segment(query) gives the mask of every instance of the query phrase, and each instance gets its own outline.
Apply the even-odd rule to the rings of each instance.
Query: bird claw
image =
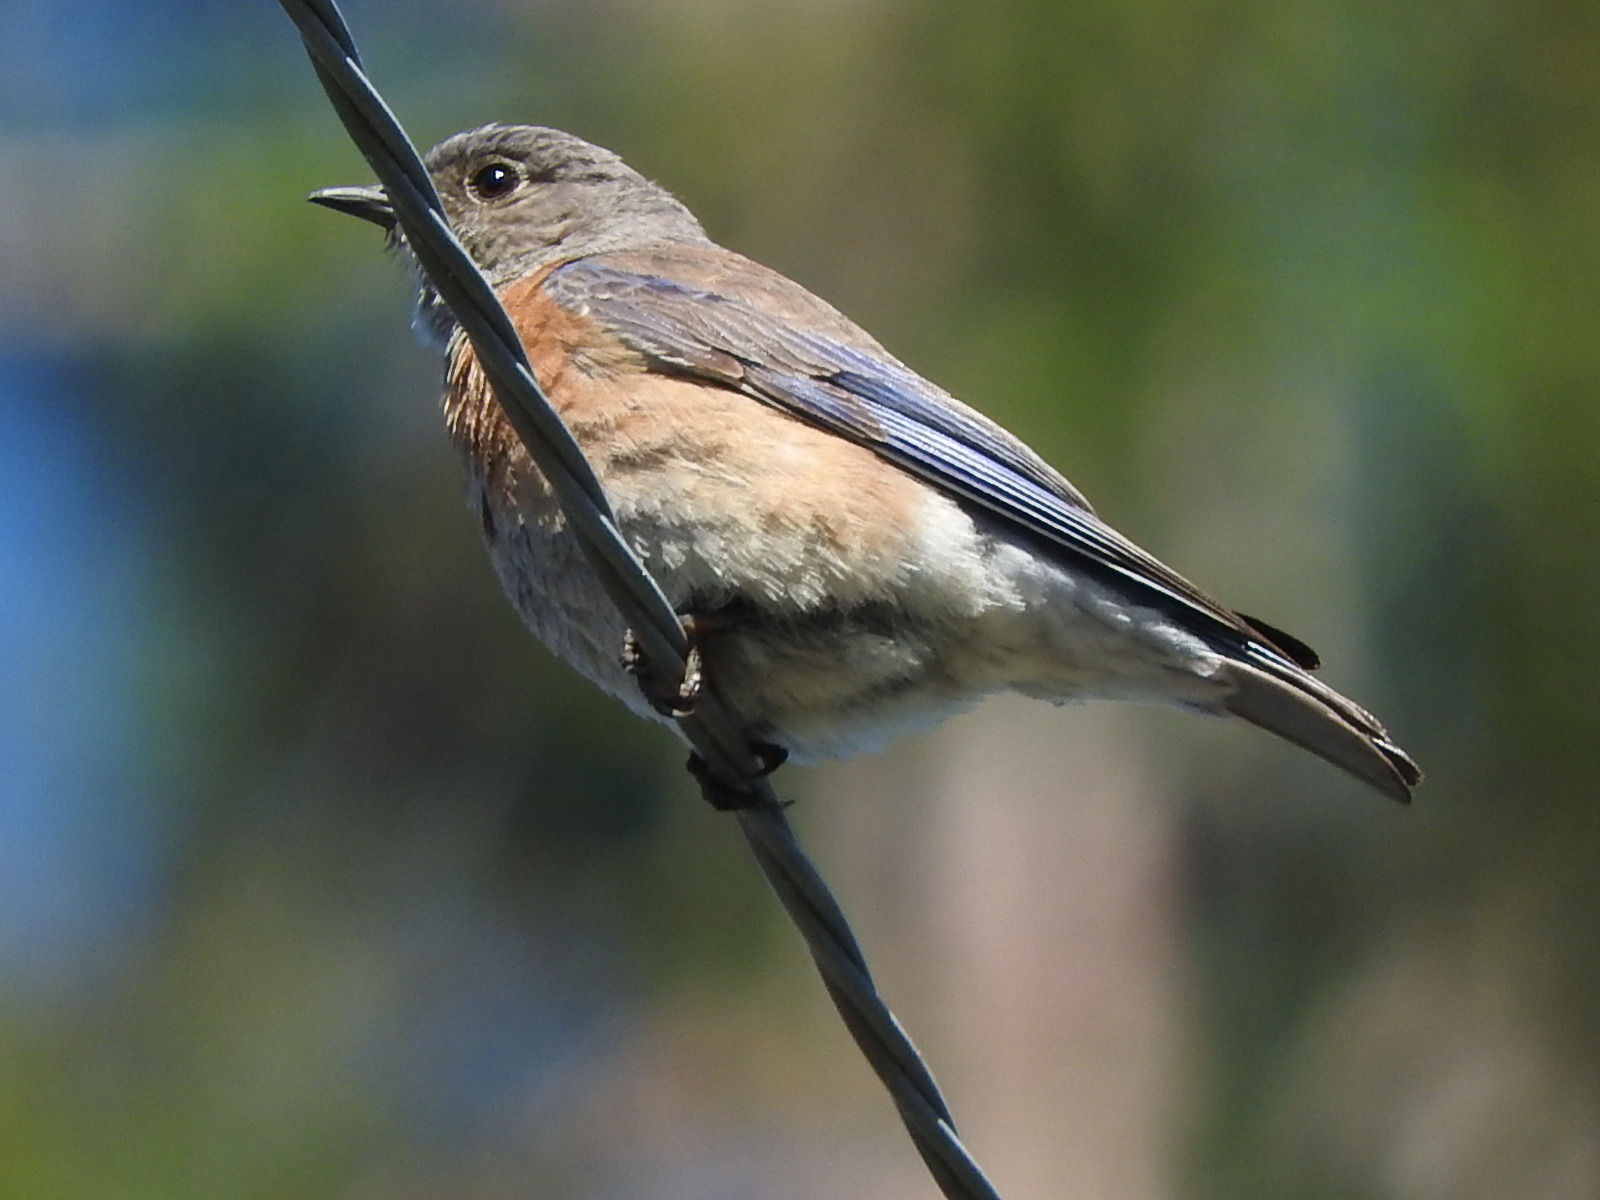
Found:
[[[762,802],[755,794],[729,784],[715,775],[705,760],[698,752],[691,751],[685,767],[700,787],[702,794],[714,809],[723,812],[756,807]],[[755,742],[749,747],[761,764],[756,777],[763,780],[785,763],[789,757],[789,750],[771,743]]]
[[[634,678],[646,700],[661,715],[674,720],[690,716],[694,711],[703,687],[703,666],[698,644],[696,620],[692,615],[680,617],[689,644],[683,676],[675,681],[662,678],[643,651],[633,630],[626,630],[620,658],[621,664]]]

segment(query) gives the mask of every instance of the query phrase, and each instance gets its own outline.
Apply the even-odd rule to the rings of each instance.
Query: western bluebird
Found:
[[[1006,690],[1061,703],[1094,697],[1166,703],[1243,718],[1319,755],[1400,801],[1421,775],[1373,716],[1311,676],[1318,659],[1303,643],[1261,621],[1229,611],[1101,521],[1070,482],[1011,434],[904,366],[859,327],[793,281],[712,242],[685,205],[606,150],[554,129],[496,124],[459,134],[433,148],[426,160],[453,228],[504,301],[542,387],[589,457],[612,502],[619,528],[684,618],[705,683],[748,721],[751,739],[802,760],[852,755]],[[695,680],[664,688],[634,652],[622,619],[602,592],[543,478],[498,407],[469,343],[431,289],[423,287],[418,322],[447,348],[445,419],[468,467],[470,495],[501,582],[529,627],[557,654],[640,715],[664,720],[692,705]],[[369,187],[318,191],[316,202],[396,229],[383,191]]]

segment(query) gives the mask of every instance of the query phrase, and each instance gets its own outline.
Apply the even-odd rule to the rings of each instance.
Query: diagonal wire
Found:
[[[411,253],[464,331],[510,423],[557,496],[594,571],[637,638],[646,657],[668,675],[686,668],[688,644],[681,622],[663,593],[620,535],[604,490],[588,461],[539,388],[514,328],[491,288],[448,227],[430,177],[392,111],[368,81],[348,27],[333,0],[279,0],[298,28],[321,84],[350,136],[380,180]],[[705,762],[716,785],[743,798],[735,818],[768,882],[803,936],[831,998],[864,1055],[890,1093],[914,1143],[947,1200],[1000,1200],[959,1139],[945,1101],[923,1061],[877,993],[864,956],[833,895],[802,849],[744,734],[745,724],[712,694],[703,695],[694,714],[679,721],[681,731]]]

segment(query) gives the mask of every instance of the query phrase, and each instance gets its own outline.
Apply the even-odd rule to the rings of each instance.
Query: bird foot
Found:
[[[696,781],[708,803],[717,811],[728,811],[756,807],[760,802],[754,794],[730,785],[716,776],[699,752],[691,752],[685,767]],[[749,747],[761,763],[757,778],[766,778],[785,763],[790,755],[788,750],[772,743],[756,742]]]
[[[658,713],[670,719],[680,719],[693,714],[703,687],[703,665],[700,651],[698,622],[692,614],[679,617],[689,643],[684,672],[678,680],[664,678],[644,653],[632,629],[626,630],[620,658],[621,664],[634,678],[647,701]]]

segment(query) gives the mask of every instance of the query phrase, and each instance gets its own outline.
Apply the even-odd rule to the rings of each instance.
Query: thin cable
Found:
[[[663,669],[683,672],[689,646],[681,622],[657,584],[620,535],[601,484],[581,450],[538,386],[514,327],[489,285],[449,228],[432,181],[397,119],[365,75],[353,38],[334,0],[279,0],[299,30],[322,86],[350,136],[379,178],[411,254],[465,332],[507,418],[552,488],[601,584],[634,632],[646,657]],[[770,885],[803,936],[824,983],[849,1031],[892,1097],[917,1149],[947,1200],[1000,1200],[957,1136],[946,1104],[925,1064],[877,993],[860,947],[831,892],[799,844],[745,736],[745,724],[713,695],[705,695],[679,727],[718,784],[750,802],[736,811],[739,826]]]

